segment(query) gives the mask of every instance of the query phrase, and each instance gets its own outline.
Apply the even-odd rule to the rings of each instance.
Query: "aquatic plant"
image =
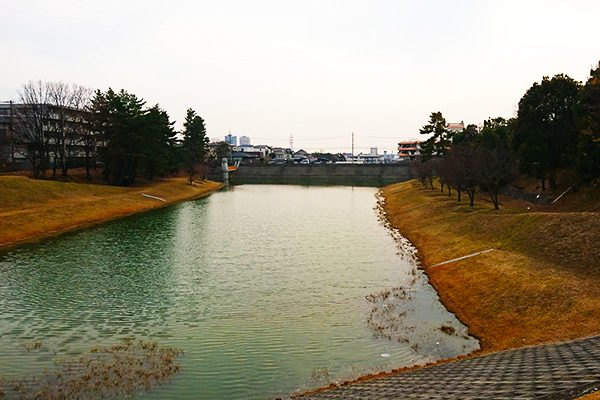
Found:
[[[24,344],[25,349],[29,352],[40,349],[43,345],[43,342],[39,340],[35,340]]]
[[[455,328],[449,325],[443,325],[438,329],[444,333],[448,335],[454,335],[456,332]]]
[[[139,340],[128,338],[117,344],[105,347],[96,347],[79,357],[55,361],[55,368],[45,370],[37,376],[31,376],[5,382],[0,380],[0,398],[35,399],[48,399],[55,400],[86,398],[84,399],[114,398],[128,396],[167,382],[174,374],[181,370],[181,366],[176,359],[184,352],[179,349],[166,346],[160,346],[155,342]]]
[[[409,290],[399,287],[382,290],[376,293],[370,294],[365,297],[372,305],[367,322],[373,333],[376,338],[385,338],[391,341],[395,341],[408,343],[409,339],[406,335],[407,332],[414,330],[414,327],[408,326],[405,318],[409,310],[403,309],[411,298]]]
[[[331,374],[330,370],[326,367],[321,367],[323,368],[314,368],[311,373],[311,379],[316,382],[325,381],[329,381]]]

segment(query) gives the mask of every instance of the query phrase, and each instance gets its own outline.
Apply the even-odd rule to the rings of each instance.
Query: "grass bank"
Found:
[[[418,248],[422,265],[444,304],[468,326],[470,333],[480,339],[483,352],[487,352],[589,336],[600,333],[600,247],[600,217],[597,192],[570,194],[556,206],[534,207],[525,203],[503,198],[504,206],[500,211],[493,210],[491,203],[480,200],[471,209],[466,201],[458,203],[455,198],[422,187],[416,180],[388,186],[382,189],[385,202],[384,208],[391,225],[396,228]],[[437,267],[430,267],[438,263],[491,248],[495,251]],[[580,199],[584,199],[588,206],[582,207]]]
[[[113,219],[161,207],[181,201],[205,196],[221,188],[223,184],[207,181],[190,186],[186,184],[186,178],[171,178],[125,188],[103,185],[36,180],[21,176],[0,176],[0,248],[28,241],[33,241],[52,235],[88,226]],[[165,201],[144,197],[142,193],[161,198]]]

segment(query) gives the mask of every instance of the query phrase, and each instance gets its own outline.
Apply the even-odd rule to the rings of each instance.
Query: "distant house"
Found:
[[[355,157],[355,163],[366,164],[379,164],[383,163],[384,159],[382,155],[375,154],[369,153],[365,154],[361,153]]]
[[[265,159],[270,159],[273,149],[271,146],[267,145],[255,145],[254,148],[259,150],[260,151],[262,155],[261,157]]]
[[[386,151],[384,151],[383,158],[383,162],[387,164],[390,163],[397,163],[399,160],[398,154],[393,153],[389,153]]]
[[[229,145],[229,149],[228,153],[231,153],[233,146],[223,141],[214,141],[210,143],[209,143],[207,147],[208,147],[208,152],[209,158],[213,159],[216,158],[217,154],[217,149],[225,143]],[[220,159],[219,162],[221,161]]]
[[[254,156],[253,158],[263,159],[267,159],[270,155],[271,149],[269,146],[263,145],[258,146],[237,146],[233,147],[233,152],[236,153],[245,153],[243,154]]]
[[[274,147],[273,146],[272,151],[273,156],[272,158],[276,160],[289,160],[293,158],[294,154],[292,150],[288,148]]]
[[[421,143],[423,142],[417,141],[403,141],[398,143],[398,161],[412,161],[420,157]]]
[[[449,130],[453,132],[462,132],[465,128],[464,122],[462,121],[458,123],[448,123],[446,127]]]
[[[300,150],[299,150],[293,154],[293,158],[295,159],[300,158],[309,158],[309,153],[302,149]]]

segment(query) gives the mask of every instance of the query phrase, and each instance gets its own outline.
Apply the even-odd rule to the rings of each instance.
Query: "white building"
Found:
[[[239,145],[242,146],[251,146],[251,141],[250,137],[246,136],[240,136],[239,141]]]
[[[393,153],[389,153],[386,151],[384,151],[383,158],[383,162],[387,164],[390,163],[395,163],[399,161],[399,157],[398,154]]]
[[[274,147],[273,149],[272,147],[272,154],[274,154],[274,159],[279,160],[288,160],[293,158],[293,151],[289,148]]]
[[[232,151],[239,153],[243,153],[255,156],[259,158],[264,159],[268,158],[271,152],[271,148],[268,146],[235,146]]]
[[[383,156],[381,155],[369,153],[367,154],[360,153],[355,158],[355,163],[364,164],[379,164],[383,163]]]

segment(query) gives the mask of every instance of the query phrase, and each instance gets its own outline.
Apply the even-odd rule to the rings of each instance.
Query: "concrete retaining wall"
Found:
[[[333,164],[311,165],[285,165],[241,165],[236,173],[230,175],[230,183],[235,184],[261,183],[266,184],[306,184],[370,186],[380,186],[413,179],[409,164]]]

